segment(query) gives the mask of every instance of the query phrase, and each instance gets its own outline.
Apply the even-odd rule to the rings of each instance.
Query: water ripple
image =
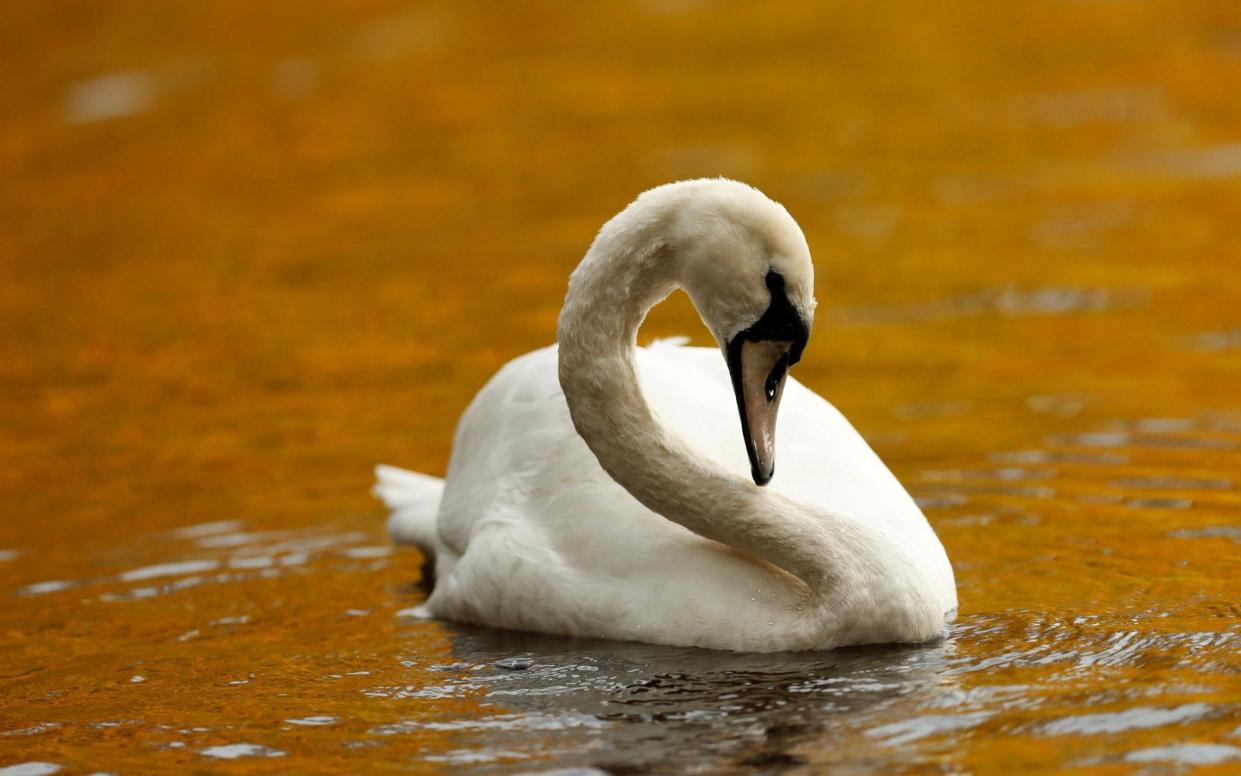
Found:
[[[1155,728],[1204,718],[1215,710],[1211,706],[1201,703],[1194,703],[1172,708],[1139,707],[1117,712],[1085,714],[1055,720],[1042,726],[1041,731],[1044,735],[1088,735],[1118,733],[1133,730]]]

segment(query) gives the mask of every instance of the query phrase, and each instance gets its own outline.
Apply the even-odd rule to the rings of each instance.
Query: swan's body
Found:
[[[788,278],[792,306],[804,311],[810,280],[783,254],[799,250],[781,208],[740,183],[713,181],[676,184],[651,191],[605,227],[573,279],[561,320],[560,343],[510,361],[479,393],[460,421],[441,499],[438,480],[381,466],[378,492],[395,510],[390,524],[395,538],[420,544],[435,556],[437,583],[424,608],[432,616],[509,628],[564,634],[754,651],[825,648],[861,643],[921,641],[939,634],[957,604],[952,569],[937,537],[904,489],[853,428],[829,403],[790,378],[774,401],[781,410],[781,432],[775,445],[781,473],[764,489],[745,479],[749,469],[759,481],[762,455],[737,444],[735,386],[718,350],[663,344],[635,350],[631,340],[643,315],[681,280],[664,270],[683,223],[666,223],[702,200],[734,219],[742,206],[777,224],[763,237],[766,260]],[[712,307],[700,283],[687,289],[721,341],[736,340],[750,313]]]

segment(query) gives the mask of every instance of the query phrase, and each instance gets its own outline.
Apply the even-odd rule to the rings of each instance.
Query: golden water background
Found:
[[[625,3],[11,2],[0,17],[0,767],[39,760],[73,771],[528,771],[577,764],[625,772],[874,772],[1010,772],[1072,766],[1086,772],[1241,769],[1241,6],[1231,2],[759,3],[651,0]],[[415,550],[390,551],[380,508],[367,494],[375,461],[443,474],[455,420],[475,391],[506,359],[550,342],[566,278],[600,224],[643,189],[672,179],[721,174],[751,182],[785,204],[804,227],[817,263],[820,318],[798,377],[842,408],[922,503],[958,570],[962,616],[947,641],[921,649],[764,658],[520,637],[407,621],[394,613],[420,601]],[[643,335],[706,335],[683,299],[655,313]]]

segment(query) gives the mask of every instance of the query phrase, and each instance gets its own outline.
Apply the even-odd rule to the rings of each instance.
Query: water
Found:
[[[703,773],[850,772],[1178,771],[1241,768],[1241,304],[1235,83],[1241,75],[1241,18],[1233,4],[962,4],[929,16],[916,4],[884,6],[654,2],[474,9],[455,4],[171,5],[165,13],[45,14],[35,6],[7,10],[0,77],[0,349],[0,767],[18,773],[208,770]],[[567,275],[599,225],[643,187],[704,173],[740,176],[784,202],[804,226],[818,265],[819,320],[797,377],[840,405],[909,487],[941,534],[959,576],[961,616],[944,640],[926,646],[758,656],[548,638],[412,620],[399,614],[421,602],[416,551],[389,548],[368,481],[376,460],[442,474],[456,417],[483,381],[509,357],[549,342]],[[655,312],[643,336],[706,335],[680,296]]]

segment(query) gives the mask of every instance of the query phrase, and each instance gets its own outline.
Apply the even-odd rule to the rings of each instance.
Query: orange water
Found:
[[[73,770],[528,771],[579,765],[619,772],[933,771],[1006,773],[1068,766],[1105,773],[1241,769],[1241,143],[1241,6],[1229,2],[884,4],[649,0],[635,3],[26,3],[0,12],[0,571],[0,766],[40,761]],[[374,461],[443,473],[455,420],[478,386],[507,359],[550,341],[566,277],[599,225],[642,189],[671,179],[720,173],[750,181],[785,203],[804,226],[818,265],[819,323],[797,377],[840,405],[923,504],[958,570],[962,616],[947,641],[921,648],[762,658],[496,634],[395,617],[418,600],[416,551],[389,551],[380,508],[366,494]],[[648,333],[705,335],[685,300],[672,300],[648,323]]]

